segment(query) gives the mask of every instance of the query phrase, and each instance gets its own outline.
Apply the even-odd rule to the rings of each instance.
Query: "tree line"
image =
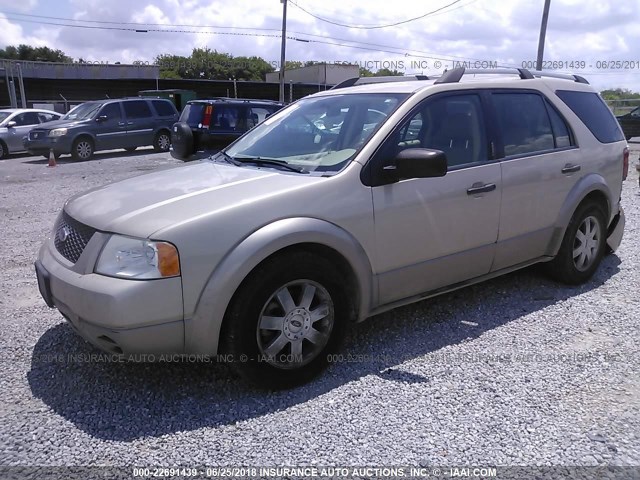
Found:
[[[145,65],[150,64],[159,66],[161,79],[197,79],[226,80],[231,79],[260,81],[265,79],[267,73],[275,72],[280,66],[257,56],[236,56],[207,48],[194,48],[190,56],[185,56],[165,54],[157,56],[152,63],[139,61],[133,63],[139,65]],[[48,47],[36,47],[23,44],[16,46],[8,46],[0,50],[0,59],[27,61],[36,61],[66,63],[85,63],[82,58],[75,60],[60,50],[54,50]],[[360,67],[360,76],[376,76],[403,75],[402,72],[386,69],[381,69],[375,72],[365,68]],[[284,64],[286,69],[298,68],[323,63],[314,61],[288,61]]]
[[[195,79],[226,80],[230,79],[260,81],[265,79],[267,73],[275,72],[279,65],[269,62],[258,56],[235,56],[207,48],[194,48],[190,56],[184,56],[164,54],[157,56],[152,64],[159,66],[160,78],[171,79]],[[82,58],[75,60],[60,50],[55,50],[48,47],[35,47],[22,44],[17,46],[10,46],[0,49],[0,59],[68,63],[72,62],[85,63]],[[601,91],[604,100],[640,99],[640,93],[634,92],[627,89],[618,88]],[[379,76],[403,76],[403,72],[386,68],[380,69],[375,72],[359,66],[360,77]],[[299,68],[322,63],[315,61],[286,61],[285,69]],[[133,63],[144,65],[149,63],[140,61]]]

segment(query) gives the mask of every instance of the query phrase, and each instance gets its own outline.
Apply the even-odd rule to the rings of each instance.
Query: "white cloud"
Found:
[[[281,24],[281,3],[275,0],[68,0],[75,19],[162,24],[168,27],[148,27],[148,33],[63,27],[31,27],[0,19],[0,46],[19,43],[45,44],[62,50],[73,57],[113,62],[152,61],[159,54],[188,55],[194,47],[206,47],[236,55],[256,55],[275,62],[280,58],[280,39],[267,36],[278,35]],[[288,13],[288,31],[291,36],[308,39],[309,43],[288,40],[286,57],[293,60],[364,61],[419,61],[429,64],[428,71],[435,72],[434,63],[437,58],[495,61],[505,65],[522,66],[523,62],[535,60],[543,1],[514,0],[500,3],[489,0],[464,0],[437,14],[393,28],[368,30],[344,28],[314,19],[289,1]],[[587,68],[580,72],[599,87],[621,86],[640,91],[640,64],[626,71],[597,69],[595,63],[604,60],[640,60],[640,31],[637,26],[640,15],[640,3],[609,0],[554,0],[551,5],[545,59],[565,61],[584,60]],[[372,0],[347,3],[342,0],[295,0],[299,5],[317,15],[343,23],[364,25],[394,23],[446,5],[452,0],[441,0],[419,3],[412,0]],[[172,25],[211,25],[206,33],[165,33],[150,31],[155,29],[202,30],[194,27]],[[23,11],[34,11],[37,0],[20,2]],[[13,10],[14,0],[0,0],[0,7]],[[246,31],[239,28],[268,28],[274,31]],[[238,33],[243,35],[223,35],[210,32]],[[347,41],[367,43],[355,47]],[[94,25],[118,27],[118,23]],[[248,36],[246,32],[266,36]],[[23,32],[30,27],[28,36]]]

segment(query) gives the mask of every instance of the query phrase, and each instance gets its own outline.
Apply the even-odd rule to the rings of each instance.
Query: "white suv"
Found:
[[[574,284],[589,280],[607,249],[615,251],[622,238],[625,217],[618,201],[628,168],[628,148],[617,121],[597,93],[580,76],[566,75],[557,78],[530,71],[471,72],[456,68],[437,78],[389,82],[338,88],[304,98],[273,115],[211,159],[123,181],[72,197],[65,205],[36,262],[40,290],[48,305],[57,308],[82,336],[105,351],[126,356],[133,354],[223,354],[250,380],[274,389],[306,381],[320,371],[338,348],[349,324],[389,309],[488,279],[541,261],[557,279]]]

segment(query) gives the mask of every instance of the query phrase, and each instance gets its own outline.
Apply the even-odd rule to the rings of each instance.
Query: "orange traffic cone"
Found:
[[[48,167],[56,167],[57,165],[55,155],[53,151],[53,149],[51,149],[49,155]]]

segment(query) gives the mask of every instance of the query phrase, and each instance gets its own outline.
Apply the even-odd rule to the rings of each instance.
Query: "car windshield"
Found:
[[[10,116],[12,112],[0,112],[0,123],[4,121]]]
[[[325,96],[303,99],[271,117],[242,137],[226,150],[226,154],[236,160],[276,160],[302,168],[306,171],[336,172],[343,168],[369,139],[375,131],[401,103],[409,95],[403,94],[367,94],[362,93]]]
[[[101,103],[88,102],[80,105],[74,108],[65,115],[62,119],[65,120],[83,120],[92,118],[96,113],[102,105]]]

